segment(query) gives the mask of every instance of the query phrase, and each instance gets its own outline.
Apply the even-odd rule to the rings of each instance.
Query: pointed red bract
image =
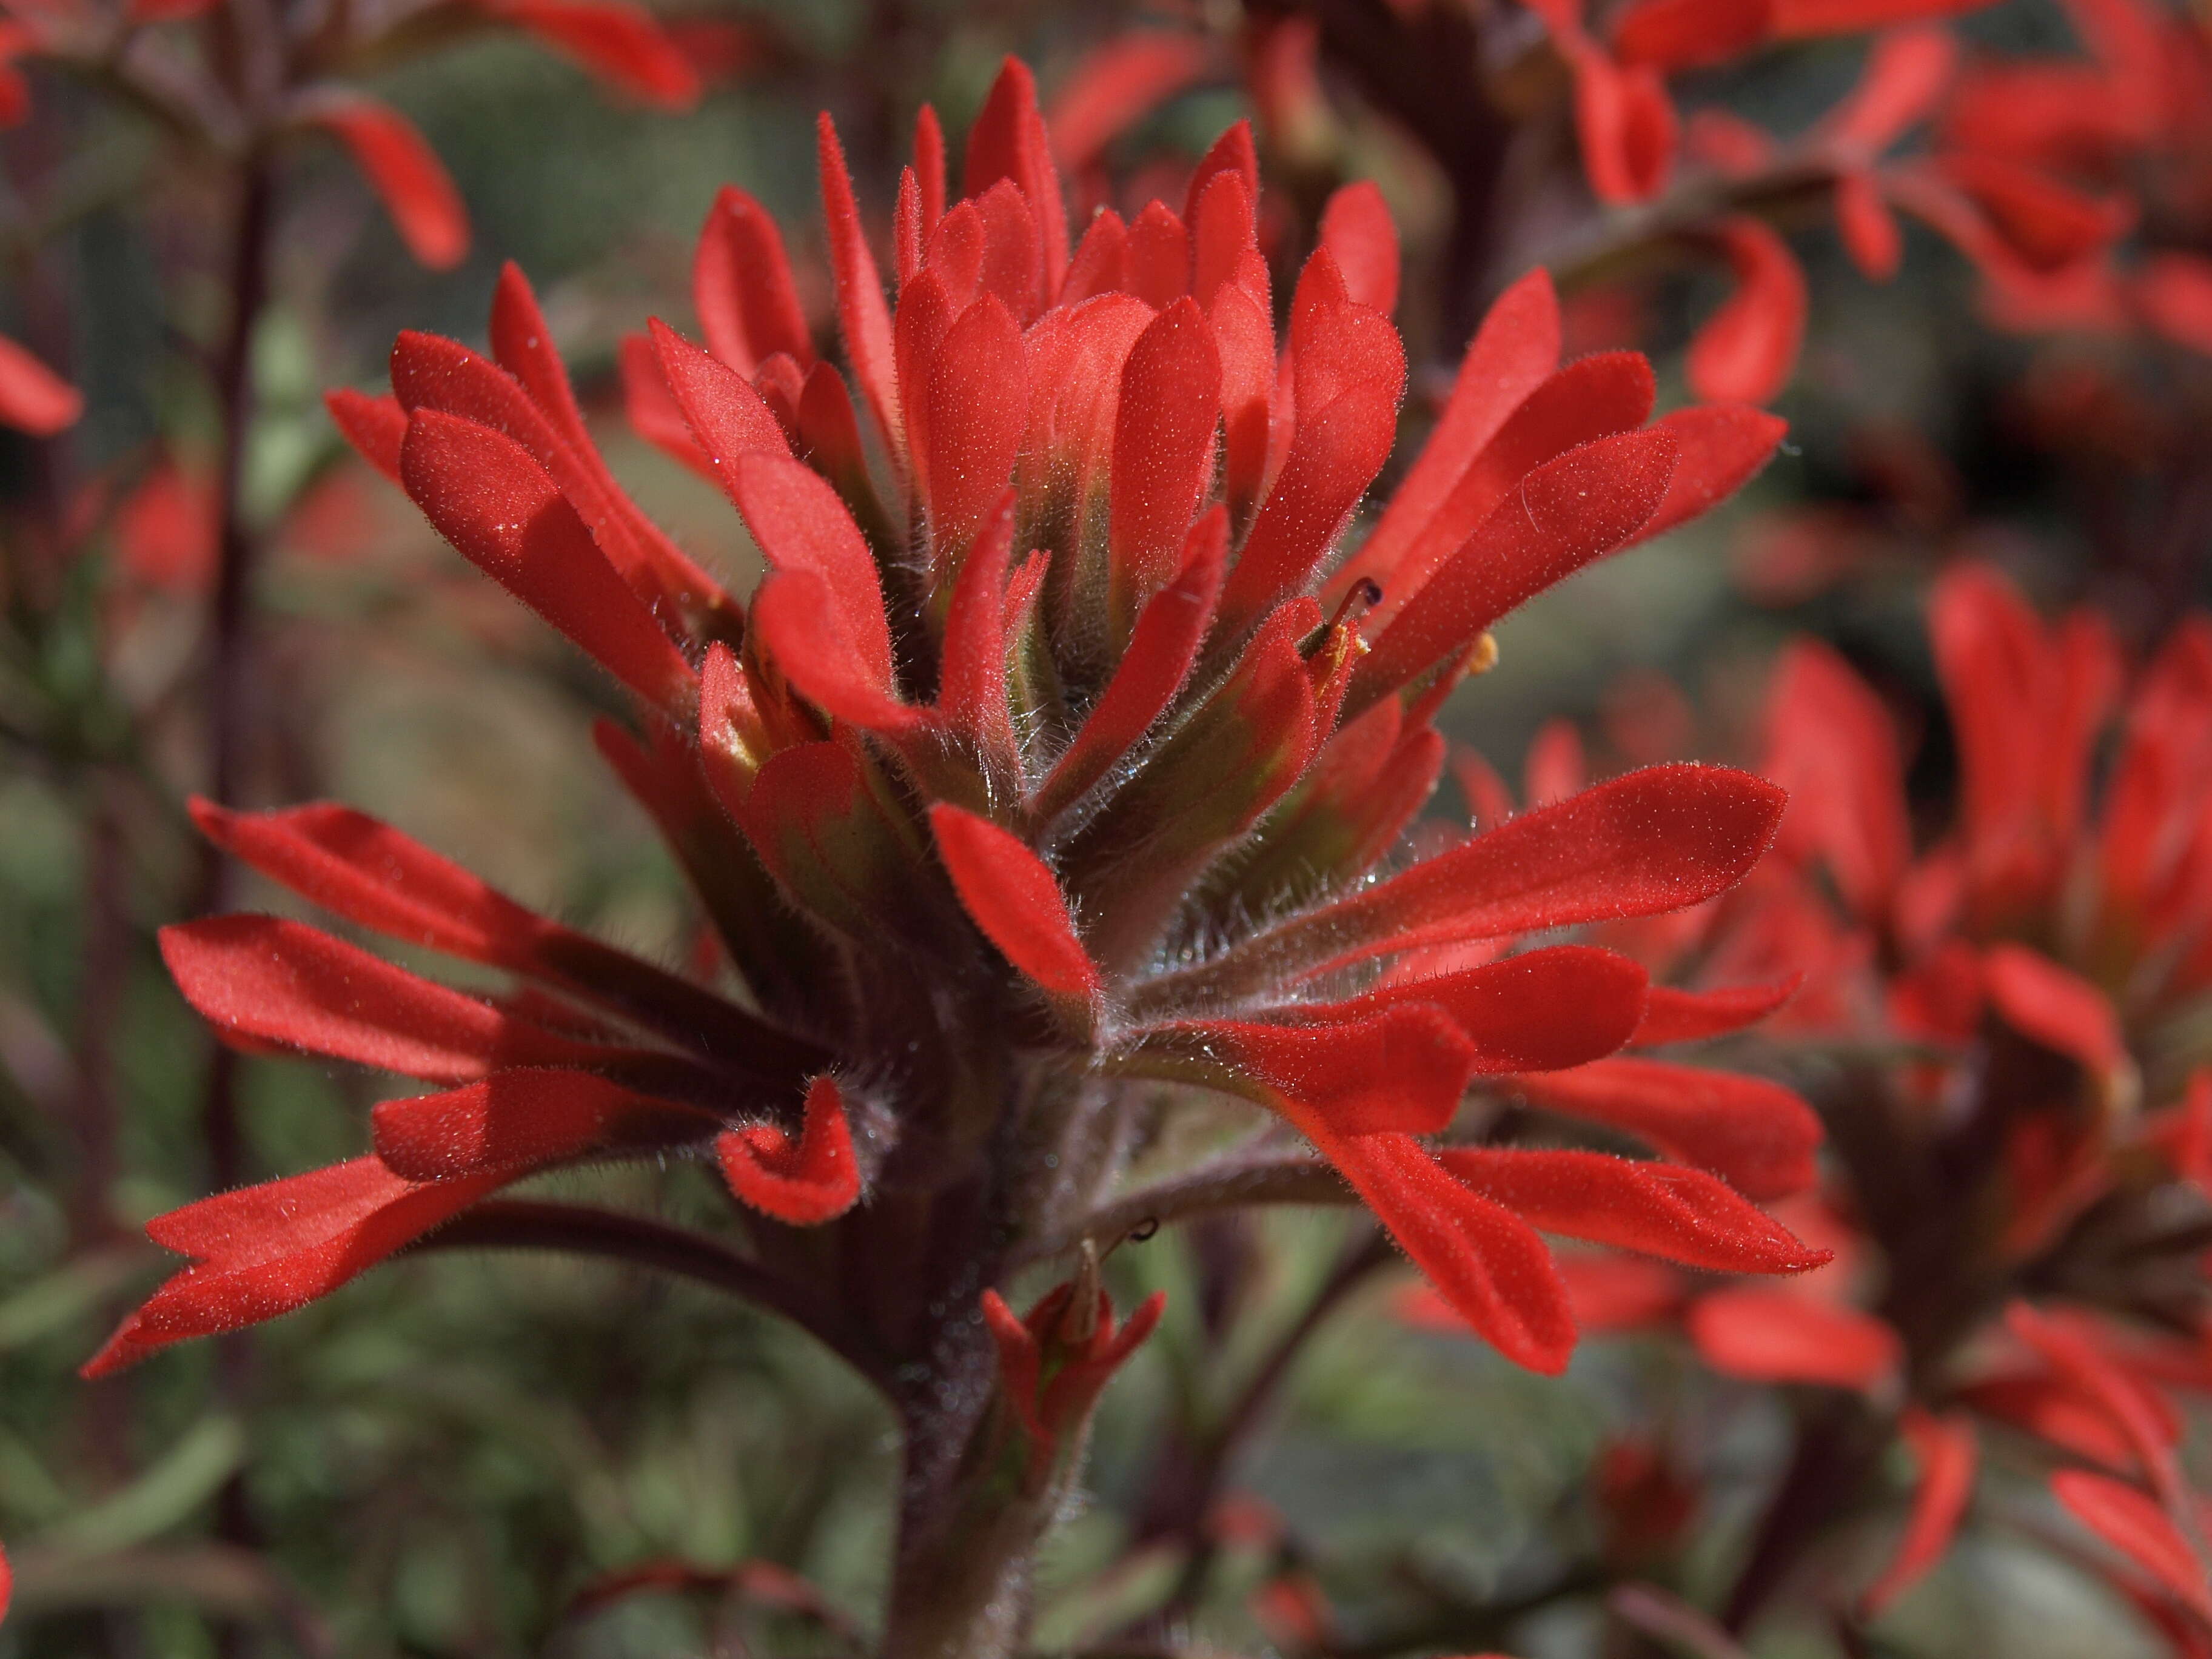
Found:
[[[343,436],[362,458],[394,483],[400,483],[400,453],[409,420],[408,413],[389,395],[377,396],[343,388],[325,394],[325,407]]]
[[[725,186],[717,197],[700,235],[692,270],[693,301],[708,344],[719,358],[741,375],[750,376],[763,360],[778,352],[788,353],[805,368],[812,361],[812,335],[799,301],[781,232],[775,221],[754,198],[733,186]]]
[[[1646,541],[1704,514],[1739,490],[1768,463],[1780,445],[1788,426],[1781,418],[1744,404],[1717,404],[1695,406],[1670,412],[1657,425],[1676,441],[1676,461],[1660,504],[1637,534],[1637,541]]]
[[[623,0],[474,0],[475,3],[523,28],[611,86],[653,106],[672,112],[688,109],[696,103],[702,90],[698,75],[688,58],[648,11]]]
[[[1378,989],[1344,1002],[1311,1006],[1300,1011],[1307,1019],[1354,1020],[1389,1007],[1419,1003],[1443,1010],[1475,1048],[1474,1067],[1483,1073],[1559,1069],[1576,1066],[1614,1052],[1635,1032],[1645,1005],[1648,981],[1642,966],[1615,952],[1570,945],[1531,951],[1498,963],[1432,977],[1394,979]]]
[[[1904,878],[1911,854],[1911,828],[1902,787],[1903,757],[1892,718],[1880,699],[1830,647],[1805,640],[1791,645],[1778,667],[1767,706],[1765,775],[1791,793],[1782,831],[1783,847],[1795,856],[1822,858],[1846,903],[1863,918],[1879,919]]]
[[[886,447],[896,453],[903,430],[892,348],[890,320],[879,276],[861,224],[843,152],[826,112],[817,121],[817,155],[837,307],[847,356]]]
[[[2018,945],[2004,944],[1993,947],[1984,959],[1984,982],[1993,1006],[2006,1023],[2043,1046],[2073,1060],[2094,1074],[2107,1077],[2132,1065],[2112,1001],[2099,988],[2037,952]]]
[[[1805,327],[1808,301],[1803,271],[1784,241],[1761,220],[1740,215],[1722,222],[1715,232],[1733,272],[1735,290],[1699,329],[1691,345],[1686,365],[1690,385],[1700,398],[1717,401],[1764,404],[1779,393],[1794,371]]]
[[[1171,580],[1212,471],[1215,428],[1220,409],[1220,373],[1209,326],[1195,302],[1185,296],[1158,315],[1135,340],[1125,361],[1115,416],[1111,472],[1109,610],[1121,633],[1134,627],[1139,608]]]
[[[527,451],[499,432],[433,410],[415,413],[402,452],[402,477],[410,495],[450,543],[648,702],[672,710],[687,709],[696,694],[694,675],[674,645],[600,551],[581,519]]]
[[[479,1200],[507,1177],[491,1174],[450,1182],[410,1183],[372,1157],[215,1196],[155,1218],[146,1230],[154,1242],[191,1257],[195,1263],[164,1283],[82,1369],[88,1378],[110,1375],[176,1341],[226,1332],[280,1316],[330,1292]]]
[[[431,1182],[503,1171],[511,1176],[587,1156],[652,1152],[703,1143],[725,1126],[716,1113],[637,1093],[586,1072],[524,1067],[495,1071],[481,1081],[447,1092],[385,1101],[375,1109],[374,1118],[376,1154],[389,1169],[409,1180]]]
[[[1698,992],[1656,985],[1649,992],[1644,1015],[1632,1040],[1638,1047],[1702,1040],[1741,1030],[1760,1021],[1788,1000],[1798,988],[1803,975],[1795,975],[1777,981]]]
[[[1400,282],[1399,246],[1394,220],[1377,185],[1362,179],[1338,189],[1325,206],[1320,226],[1322,245],[1329,250],[1343,274],[1347,294],[1353,301],[1388,315],[1395,310]]]
[[[1604,1059],[1570,1071],[1524,1074],[1514,1085],[1534,1103],[1557,1113],[1620,1129],[1684,1162],[1714,1172],[1755,1201],[1782,1197],[1810,1186],[1815,1173],[1814,1155],[1822,1139],[1819,1119],[1792,1091],[1766,1079],[1639,1058]]]
[[[1720,1273],[1799,1273],[1829,1261],[1832,1253],[1808,1246],[1721,1182],[1700,1171],[1662,1163],[1632,1161],[1597,1152],[1486,1148],[1445,1148],[1437,1154],[1445,1170],[1470,1188],[1505,1206],[1539,1229]]]
[[[1050,994],[1088,1000],[1097,994],[1103,985],[1097,968],[1084,949],[1052,871],[1023,842],[989,822],[951,805],[941,804],[930,808],[929,817],[939,854],[970,917],[1014,965]]]
[[[1148,1047],[1202,1077],[1222,1066],[1218,1085],[1248,1093],[1281,1113],[1310,1138],[1436,1133],[1446,1126],[1455,1113],[1474,1065],[1475,1048],[1441,1008],[1417,1004],[1365,1012],[1340,1023],[1300,1024],[1218,1020],[1188,1021],[1159,1028],[1147,1036]]]
[[[452,269],[465,257],[471,240],[467,213],[452,179],[419,131],[399,112],[378,101],[353,94],[319,95],[307,118],[338,137],[384,205],[410,252],[418,262],[433,270]]]
[[[715,1142],[720,1169],[732,1192],[747,1206],[792,1225],[817,1225],[836,1219],[860,1200],[861,1180],[842,1092],[835,1080],[825,1074],[812,1080],[806,1096],[801,1133],[796,1139],[773,1124],[725,1132]]]

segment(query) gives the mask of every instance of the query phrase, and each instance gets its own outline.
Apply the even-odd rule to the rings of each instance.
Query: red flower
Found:
[[[706,349],[657,323],[623,357],[639,423],[723,488],[769,569],[744,605],[640,514],[601,462],[524,279],[501,278],[486,357],[427,335],[397,342],[390,398],[335,395],[339,423],[462,553],[565,633],[632,695],[638,732],[604,725],[600,745],[689,869],[745,990],[738,1002],[530,914],[391,829],[331,805],[201,821],[239,859],[361,927],[507,971],[519,988],[491,1000],[446,989],[296,923],[233,917],[173,930],[167,949],[184,992],[233,1043],[343,1056],[441,1087],[378,1109],[371,1158],[186,1207],[152,1230],[198,1263],[166,1285],[93,1365],[295,1307],[536,1169],[679,1148],[716,1149],[777,1305],[823,1326],[882,1375],[936,1348],[916,1308],[963,1306],[1029,1252],[1082,1232],[1148,1127],[1196,1089],[1251,1100],[1323,1153],[1467,1319],[1524,1364],[1557,1370],[1575,1338],[1566,1293],[1535,1229],[1557,1228],[1711,1267],[1788,1273],[1818,1261],[1747,1202],[1806,1182],[1817,1129],[1776,1085],[1610,1054],[1652,1017],[1662,1034],[1732,1025],[1768,1003],[1648,1002],[1639,968],[1580,945],[1508,954],[1518,935],[1694,906],[1735,884],[1772,838],[1781,792],[1728,769],[1662,765],[1565,799],[1409,864],[1392,854],[1443,765],[1432,714],[1491,645],[1485,630],[1544,586],[1705,509],[1764,463],[1780,423],[1738,406],[1650,414],[1650,368],[1620,354],[1559,368],[1559,309],[1540,271],[1516,286],[1482,328],[1439,426],[1357,557],[1331,577],[1328,566],[1392,444],[1406,365],[1393,325],[1396,239],[1371,191],[1341,195],[1276,332],[1249,134],[1234,128],[1200,165],[1182,205],[1097,216],[1074,246],[1027,70],[1010,62],[969,137],[955,196],[932,118],[899,195],[894,311],[827,123],[820,153],[845,374],[818,353],[775,227],[738,191],[716,203],[694,268]],[[1680,1159],[1644,1165],[1585,1153],[1433,1152],[1478,1075]],[[1015,1406],[1051,1437],[1132,1340],[1127,1329]]]

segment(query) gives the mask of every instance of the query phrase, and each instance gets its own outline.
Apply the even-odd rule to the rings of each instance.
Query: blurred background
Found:
[[[1955,780],[1920,607],[1948,561],[1991,558],[2046,605],[2094,599],[2139,655],[2212,581],[2212,289],[2090,295],[2081,261],[2212,252],[2212,78],[2178,82],[2172,120],[2076,159],[2075,242],[1990,252],[1906,220],[1898,274],[1872,282],[1834,228],[1820,135],[1875,50],[1865,30],[1803,28],[1667,75],[1686,124],[1674,176],[1623,205],[1595,201],[1578,157],[1570,68],[1535,11],[1499,0],[1150,4],[831,0],[669,9],[644,42],[567,7],[242,0],[95,11],[99,0],[12,0],[3,31],[0,329],[82,394],[66,428],[0,441],[0,1528],[17,1569],[0,1656],[840,1653],[880,1595],[896,1443],[868,1391],[793,1332],[678,1283],[530,1255],[409,1258],[279,1323],[88,1386],[75,1370],[170,1261],[137,1228],[204,1192],[357,1153],[376,1081],[333,1066],[221,1054],[161,971],[154,931],[216,902],[285,905],[209,860],[182,809],[196,790],[252,806],[332,797],[388,819],[531,904],[661,961],[687,958],[697,923],[682,879],[586,737],[609,693],[551,634],[466,567],[337,436],[321,393],[379,385],[394,332],[424,328],[479,343],[495,276],[511,259],[534,282],[611,469],[690,552],[743,592],[754,556],[717,494],[629,431],[617,354],[648,314],[691,331],[690,249],[718,185],[738,184],[778,217],[823,338],[830,335],[811,122],[830,110],[879,231],[923,101],[957,139],[1007,52],[1034,66],[1077,209],[1168,194],[1224,125],[1255,119],[1277,272],[1294,270],[1331,188],[1372,179],[1398,219],[1418,439],[1486,301],[1535,261],[1559,276],[1573,353],[1634,346],[1653,356],[1664,410],[1689,401],[1693,343],[1759,283],[1709,231],[1718,213],[1751,212],[1782,234],[1803,275],[1802,344],[1708,392],[1770,402],[1792,428],[1782,456],[1727,509],[1571,581],[1502,627],[1498,666],[1463,688],[1443,723],[1518,785],[1526,759],[1600,773],[1668,757],[1744,759],[1776,649],[1807,630],[1840,647],[1905,722],[1916,802],[1947,803]],[[1218,1584],[1201,1627],[1226,1650],[1423,1655],[1513,1638],[1529,1656],[1603,1650],[1565,1564],[1670,1500],[1623,1450],[1656,1413],[1706,1479],[1682,1589],[1723,1570],[1783,1433],[1771,1396],[1695,1370],[1658,1340],[1593,1345],[1557,1384],[1397,1317],[1393,1273],[1336,1279],[1349,1221],[1294,1212],[1169,1233],[1118,1254],[1119,1289],[1170,1288],[1170,1323],[1106,1398],[1087,1506],[1053,1547],[1039,1643],[1093,1648],[1179,1571],[1174,1554],[1133,1548],[1187,1459],[1216,1460]],[[2087,1589],[1996,1542],[1954,1556],[1898,1627],[1899,1654],[2120,1655],[2136,1650]],[[2011,0],[1946,10],[1966,64],[2088,58],[2078,7]],[[702,1176],[681,1165],[551,1178],[641,1209],[704,1211]],[[1966,140],[1957,106],[1895,134],[1901,155]],[[465,251],[421,169],[424,146],[465,209]],[[1828,1634],[1780,1627],[1759,1653],[1835,1653]],[[774,1568],[800,1574],[839,1614],[821,1618]],[[604,1575],[664,1563],[629,1595]]]

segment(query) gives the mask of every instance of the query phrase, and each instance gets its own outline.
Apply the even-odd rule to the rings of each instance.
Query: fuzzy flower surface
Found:
[[[1654,1016],[1644,970],[1625,954],[1524,937],[1694,906],[1731,887],[1772,841],[1784,795],[1747,772],[1686,764],[1638,771],[1479,833],[1415,821],[1443,768],[1438,705],[1495,651],[1486,630],[1527,599],[1584,565],[1703,513],[1765,463],[1781,423],[1749,407],[1695,406],[1653,422],[1651,369],[1628,352],[1560,363],[1559,307],[1540,270],[1504,295],[1471,345],[1435,428],[1355,549],[1346,533],[1394,447],[1406,381],[1395,231],[1371,186],[1342,191],[1285,297],[1259,244],[1250,136],[1233,127],[1196,167],[1183,201],[1071,228],[1028,71],[1009,62],[969,137],[957,195],[927,110],[891,224],[893,305],[827,118],[819,153],[842,367],[819,350],[775,222],[735,189],[714,204],[695,265],[702,346],[657,322],[623,354],[632,422],[724,490],[768,572],[743,602],[641,514],[601,461],[526,283],[510,268],[496,289],[487,356],[443,337],[401,336],[389,396],[333,395],[339,423],[459,550],[571,639],[632,696],[635,722],[601,724],[599,744],[690,873],[727,962],[714,981],[678,975],[530,912],[394,829],[338,805],[198,812],[204,830],[241,861],[362,929],[506,972],[507,995],[465,995],[297,921],[236,915],[171,929],[164,949],[184,994],[235,1045],[349,1059],[434,1085],[375,1109],[373,1152],[351,1163],[208,1199],[155,1221],[151,1236],[191,1258],[91,1362],[94,1372],[295,1308],[445,1224],[521,1227],[550,1209],[493,1195],[538,1170],[684,1150],[715,1159],[745,1223],[747,1281],[881,1380],[973,1364],[1005,1381],[1033,1438],[1058,1435],[1158,1312],[1121,1328],[1095,1299],[1014,1318],[994,1291],[1017,1267],[1238,1195],[1365,1203],[1458,1315],[1520,1364],[1564,1367],[1576,1326],[1541,1229],[1728,1270],[1796,1272],[1821,1260],[1755,1206],[1810,1179],[1817,1126],[1774,1085],[1648,1060],[1543,1095],[1541,1107],[1654,1158],[1439,1144],[1478,1080],[1516,1088],[1605,1059]],[[1173,1124],[1235,1124],[1225,1149],[1158,1176]],[[1658,1018],[1724,1026],[1739,1015],[1690,996]],[[1066,1348],[1060,1380],[1036,1393],[1038,1355]]]

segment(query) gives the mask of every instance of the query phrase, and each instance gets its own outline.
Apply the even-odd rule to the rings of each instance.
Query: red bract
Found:
[[[928,1461],[982,1428],[977,1375],[996,1336],[1005,1395],[1035,1449],[1061,1446],[1157,1309],[1114,1334],[1107,1315],[966,1313],[1026,1260],[1091,1243],[1132,1156],[1201,1091],[1254,1103],[1255,1137],[1303,1135],[1374,1211],[1456,1310],[1516,1360],[1556,1371],[1575,1342],[1573,1313],[1538,1228],[1630,1245],[1717,1270],[1793,1273],[1820,1260],[1751,1205],[1808,1181],[1817,1129],[1796,1097],[1765,1080],[1612,1054],[1651,1019],[1653,1041],[1738,1028],[1773,1004],[1773,988],[1649,1006],[1641,969],[1589,945],[1521,951],[1520,935],[1680,910],[1724,893],[1766,850],[1784,798],[1746,772],[1686,764],[1650,767],[1407,860],[1393,855],[1443,768],[1437,708],[1494,644],[1486,631],[1549,584],[1723,498],[1772,452],[1780,423],[1736,406],[1681,410],[1650,426],[1651,372],[1626,354],[1560,367],[1558,307],[1540,272],[1516,287],[1482,329],[1441,423],[1366,547],[1329,574],[1395,437],[1406,359],[1394,325],[1396,235],[1371,189],[1340,192],[1276,331],[1249,135],[1233,128],[1201,163],[1182,205],[1096,218],[1075,247],[1028,72],[1010,63],[969,136],[957,194],[928,118],[893,224],[898,299],[889,305],[833,131],[822,128],[824,206],[847,374],[814,349],[780,233],[749,197],[719,198],[694,267],[704,349],[657,323],[623,356],[640,426],[721,487],[768,567],[744,606],[639,513],[600,460],[526,283],[501,276],[486,357],[433,336],[404,335],[392,355],[393,398],[334,398],[341,426],[464,555],[575,641],[630,696],[631,726],[602,723],[597,740],[692,878],[743,994],[726,997],[533,915],[389,828],[328,805],[202,821],[240,860],[360,926],[507,972],[518,988],[486,1000],[400,971],[300,923],[229,917],[170,937],[179,982],[233,1042],[354,1059],[447,1087],[378,1109],[374,1158],[179,1211],[154,1232],[195,1256],[97,1363],[291,1308],[467,1209],[465,1239],[607,1237],[625,1218],[481,1199],[535,1170],[620,1157],[713,1154],[744,1216],[748,1282],[878,1379],[929,1432],[915,1480],[958,1481]],[[1474,1077],[1679,1161],[1633,1163],[1586,1152],[1438,1152]],[[656,1232],[647,1260],[691,1260]]]
[[[16,342],[0,336],[0,423],[37,436],[50,436],[73,425],[83,410],[82,396]]]

